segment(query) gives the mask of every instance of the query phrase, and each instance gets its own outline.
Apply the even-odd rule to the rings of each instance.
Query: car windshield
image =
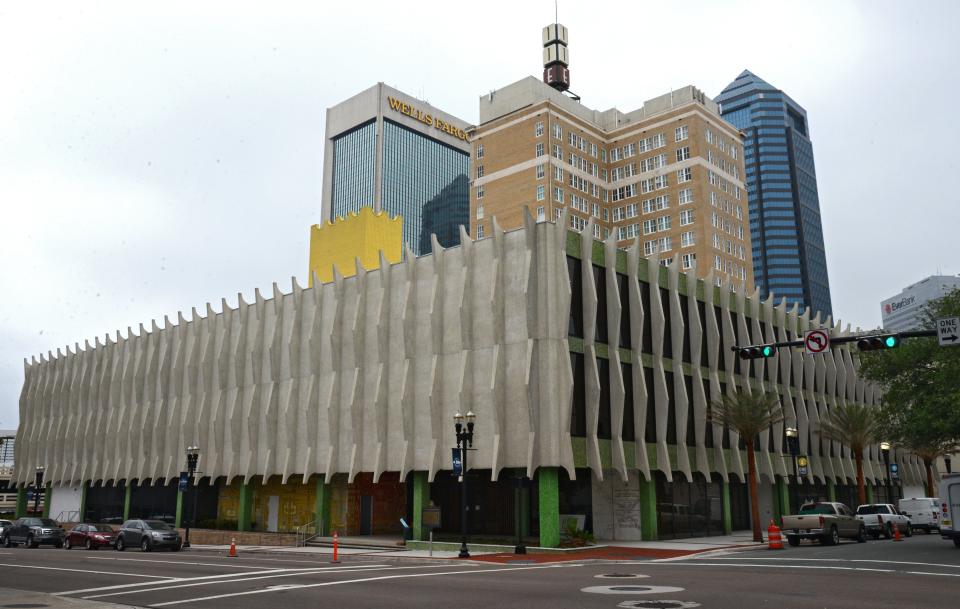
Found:
[[[808,504],[801,507],[799,511],[799,515],[834,515],[834,510],[832,506],[828,504]]]
[[[114,533],[113,528],[107,525],[91,525],[90,529],[91,528],[97,532]]]
[[[39,519],[40,525],[46,527],[57,527],[59,526],[56,521],[46,518],[42,518],[44,519]]]
[[[144,521],[147,528],[154,530],[172,530],[172,527],[166,523],[162,521],[156,520],[148,520]]]
[[[863,505],[858,507],[857,514],[863,515],[878,514],[889,514],[889,509],[884,505]]]

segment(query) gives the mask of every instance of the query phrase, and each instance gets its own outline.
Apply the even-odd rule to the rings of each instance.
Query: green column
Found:
[[[45,488],[44,492],[43,509],[43,518],[50,518],[50,511],[52,491],[52,486],[48,483]]]
[[[251,531],[253,499],[253,487],[252,483],[241,484],[239,491],[238,522],[238,531]]]
[[[641,536],[644,541],[654,541],[658,539],[657,522],[657,509],[656,486],[654,480],[645,480],[641,478],[639,481],[640,499]]]
[[[782,526],[782,517],[791,514],[790,498],[788,482],[783,478],[777,478],[777,488],[780,498],[780,523]]]
[[[178,485],[178,489],[176,499],[175,526],[175,527],[180,528],[182,525],[183,503],[184,493],[179,490],[179,482]]]
[[[551,548],[559,546],[560,538],[559,499],[558,467],[541,467],[538,472],[539,521],[540,533],[540,546]]]
[[[331,486],[326,483],[325,474],[322,474],[317,478],[316,495],[315,516],[317,521],[317,525],[315,529],[315,534],[322,536],[328,536],[330,520]],[[416,496],[414,500],[416,502]]]
[[[87,495],[88,488],[89,482],[83,482],[81,486],[81,494],[79,510],[78,519],[80,523],[87,522],[85,517],[86,513]]]
[[[721,498],[722,504],[722,514],[724,535],[728,535],[732,534],[732,512],[730,492],[730,486],[728,481],[723,481]]]
[[[21,518],[26,516],[27,508],[27,489],[24,485],[17,488],[17,495],[15,515],[16,518]]]
[[[833,479],[828,479],[827,483],[828,497],[829,502],[836,502],[836,492],[835,483]]]
[[[129,481],[125,481],[125,491],[124,502],[123,519],[128,521],[130,512],[132,495],[133,486]]]
[[[865,488],[866,492],[867,504],[874,504],[874,489],[872,484],[866,484]]]
[[[413,515],[412,532],[414,540],[423,540],[425,537],[423,533],[422,518],[422,511],[424,507],[429,501],[430,490],[429,492],[428,472],[424,471],[414,471],[411,476],[413,487]]]

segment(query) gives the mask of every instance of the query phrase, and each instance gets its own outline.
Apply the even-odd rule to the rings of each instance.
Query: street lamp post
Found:
[[[795,485],[792,501],[794,505],[799,503],[797,499],[799,491],[800,482],[798,470],[797,458],[799,454],[799,443],[798,430],[794,427],[787,427],[785,431],[788,446],[793,462],[793,473]]]
[[[884,460],[886,472],[886,482],[887,496],[886,498],[888,503],[892,503],[891,481],[890,474],[890,464],[889,455],[891,446],[889,442],[884,441],[880,443],[880,447]]]
[[[467,454],[472,446],[475,417],[473,411],[468,411],[465,417],[459,411],[454,415],[457,447],[460,451],[461,461],[461,473],[460,477],[461,487],[461,506],[462,540],[459,556],[461,558],[469,558],[470,556],[467,545],[468,526],[467,519],[467,482],[466,478],[467,468]],[[466,427],[462,424],[466,418]]]
[[[34,517],[39,511],[39,501],[43,482],[45,467],[43,466],[36,467],[34,495]]]
[[[948,455],[944,457],[944,461],[946,473],[952,473],[952,463],[951,456]]]
[[[200,449],[196,446],[191,446],[186,449],[188,479],[188,488],[195,486],[194,479],[194,475],[196,471],[200,454]],[[199,492],[199,488],[193,488],[193,504],[191,517],[187,519],[185,527],[185,537],[183,547],[187,548],[191,547],[190,540],[190,529],[192,522],[196,517],[197,511],[197,501]]]

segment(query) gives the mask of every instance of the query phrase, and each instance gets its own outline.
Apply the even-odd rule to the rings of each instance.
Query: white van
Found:
[[[960,473],[943,475],[940,485],[941,506],[940,521],[940,534],[945,539],[952,539],[956,547],[960,548]]]
[[[939,498],[925,498],[920,498],[900,499],[898,503],[898,508],[900,512],[908,516],[910,520],[911,526],[914,530],[920,529],[929,534],[931,531],[940,529],[940,515],[941,503]]]

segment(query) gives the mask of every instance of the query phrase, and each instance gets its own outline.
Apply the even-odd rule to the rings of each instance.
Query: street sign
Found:
[[[422,510],[422,526],[429,529],[435,529],[440,527],[441,523],[441,508],[437,507],[424,507]]]
[[[898,464],[896,463],[891,463],[890,466],[890,475],[892,479],[899,479],[899,475]]]
[[[937,320],[937,333],[938,341],[940,346],[955,346],[960,345],[960,317],[950,317]]]
[[[804,333],[804,340],[805,352],[808,354],[819,354],[828,351],[830,346],[830,337],[827,330],[819,329],[811,330]]]
[[[178,490],[181,492],[186,492],[188,488],[189,484],[189,474],[186,472],[180,472]]]
[[[452,448],[452,463],[453,475],[457,476],[461,476],[463,472],[462,454],[460,448]]]
[[[797,457],[798,475],[804,476],[808,475],[808,471],[809,463],[807,455],[801,455]]]

